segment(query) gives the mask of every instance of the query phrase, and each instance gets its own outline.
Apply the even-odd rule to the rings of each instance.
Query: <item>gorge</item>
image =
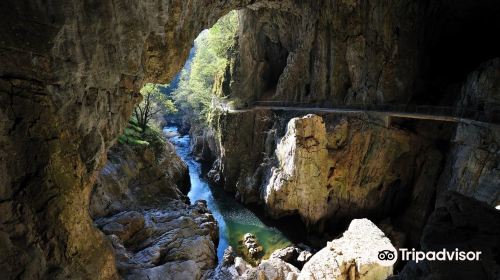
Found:
[[[178,0],[114,1],[7,0],[0,3],[0,173],[0,279],[497,279],[500,275],[500,126],[500,46],[494,36],[500,27],[500,5],[494,0],[458,1],[270,0],[182,1]],[[236,11],[239,25],[223,71],[214,76],[208,123],[192,120],[177,122],[182,135],[169,135],[174,146],[153,133],[148,139],[160,143],[161,150],[154,145],[132,146],[121,135],[147,132],[129,121],[135,108],[142,101],[141,90],[147,83],[166,84],[182,69],[196,37],[230,11]],[[411,247],[422,251],[456,250],[482,251],[481,260],[468,262],[401,261],[385,266],[368,252]],[[236,239],[252,240],[242,236],[262,225],[265,234],[253,233],[265,250],[265,259],[251,264],[225,230],[233,225],[223,224],[220,216],[233,210],[252,218]]]

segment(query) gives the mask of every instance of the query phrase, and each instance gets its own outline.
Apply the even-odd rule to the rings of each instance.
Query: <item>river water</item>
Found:
[[[189,173],[191,184],[191,188],[188,194],[189,200],[193,203],[197,200],[206,200],[208,207],[219,224],[219,244],[217,250],[218,259],[221,261],[225,249],[230,245],[241,255],[242,246],[239,242],[245,233],[254,233],[264,249],[264,258],[267,258],[274,250],[288,246],[292,243],[275,227],[264,224],[261,219],[243,205],[234,199],[232,195],[223,191],[221,187],[212,186],[203,177],[201,164],[191,156],[189,148],[190,139],[189,135],[180,136],[176,127],[172,126],[164,127],[164,132],[175,147],[178,155],[185,161],[189,168]]]

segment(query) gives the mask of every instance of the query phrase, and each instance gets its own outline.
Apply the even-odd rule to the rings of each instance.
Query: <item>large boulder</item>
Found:
[[[380,263],[378,256],[379,251],[386,250],[397,252],[391,242],[377,226],[367,219],[356,219],[351,222],[348,229],[341,238],[328,242],[327,246],[314,255],[304,266],[298,278],[300,280],[314,279],[318,280],[349,279],[354,280],[381,279],[385,279],[393,274],[393,266],[388,263]]]
[[[180,201],[171,201],[165,205],[164,209],[158,210],[125,211],[109,217],[97,219],[96,223],[111,241],[115,250],[118,270],[124,279],[164,279],[165,275],[169,276],[165,279],[200,279],[203,275],[216,266],[216,247],[218,240],[218,225],[214,218],[208,211],[204,202],[199,200],[195,205],[189,206]]]
[[[286,134],[277,145],[276,151],[278,166],[273,168],[271,177],[264,191],[264,200],[269,213],[274,217],[279,217],[288,214],[298,213],[307,224],[315,224],[326,215],[328,209],[326,204],[329,192],[327,185],[328,160],[327,141],[325,125],[322,118],[316,115],[309,115],[299,118],[294,118],[289,121]]]
[[[432,136],[422,135],[419,131],[426,131],[429,127],[420,128],[416,133],[392,127],[386,127],[378,114],[361,114],[357,116],[348,117],[331,114],[322,114],[322,116],[310,115],[290,119],[283,136],[275,148],[276,162],[262,191],[262,198],[269,213],[276,218],[291,214],[299,214],[307,224],[321,230],[324,222],[328,220],[336,221],[361,217],[381,218],[386,217],[395,211],[403,212],[404,216],[403,230],[420,233],[433,203],[433,196],[443,159],[432,140]]]
[[[300,273],[299,269],[288,263],[287,263],[280,259],[276,258],[270,258],[270,259],[262,261],[257,267],[251,268],[245,271],[241,276],[240,280],[252,280],[256,279],[263,280],[295,280]]]

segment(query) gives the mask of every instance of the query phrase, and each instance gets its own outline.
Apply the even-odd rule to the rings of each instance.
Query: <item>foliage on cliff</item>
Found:
[[[212,90],[216,76],[224,72],[226,67],[231,50],[235,42],[235,38],[239,28],[237,11],[233,11],[220,19],[211,29],[202,32],[194,42],[196,51],[190,68],[187,68],[182,71],[178,88],[173,93],[173,97],[176,105],[181,111],[188,112],[198,121],[208,122],[213,111],[212,102],[215,97]]]
[[[164,94],[160,90],[160,85],[152,84],[147,84],[141,89],[140,93],[142,94],[143,98],[142,102],[134,109],[134,116],[137,121],[139,127],[144,131],[146,130],[151,121],[155,118],[163,116],[165,113],[168,114],[178,112],[174,105],[172,101]]]
[[[128,125],[125,129],[123,134],[119,136],[118,141],[120,144],[127,145],[135,147],[149,147],[153,149],[156,154],[161,154],[164,149],[166,144],[166,140],[161,131],[161,129],[154,125],[148,126],[144,129],[140,127],[138,122],[135,118],[131,118]]]

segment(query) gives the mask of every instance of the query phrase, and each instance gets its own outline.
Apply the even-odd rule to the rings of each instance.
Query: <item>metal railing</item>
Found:
[[[498,105],[476,106],[482,108],[486,108],[486,110],[482,110],[469,108],[461,108],[450,106],[445,106],[402,104],[337,104],[329,106],[325,106],[324,103],[309,103],[301,102],[279,101],[255,101],[247,107],[291,107],[309,109],[307,108],[322,110],[349,110],[372,111],[398,113],[415,114],[444,117],[451,117],[474,120],[483,122],[500,123],[500,106]]]

